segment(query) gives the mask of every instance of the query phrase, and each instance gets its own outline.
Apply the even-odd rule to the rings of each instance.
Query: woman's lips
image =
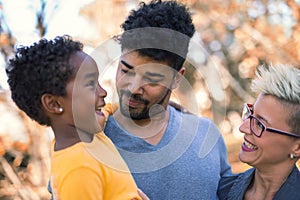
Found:
[[[243,151],[247,152],[251,152],[257,150],[258,148],[257,146],[250,142],[244,137],[244,141],[241,148],[242,148]]]

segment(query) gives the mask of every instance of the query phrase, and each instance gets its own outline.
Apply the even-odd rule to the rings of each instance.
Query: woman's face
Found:
[[[295,147],[295,143],[296,139],[292,137],[264,130],[260,138],[254,135],[250,128],[250,120],[249,118],[243,122],[239,128],[241,132],[245,134],[244,139],[244,143],[242,144],[242,148],[239,154],[239,157],[241,161],[250,165],[257,168],[260,167],[268,168],[272,166],[277,165],[282,166],[290,162],[289,154],[292,152],[293,147]],[[289,117],[289,113],[288,108],[283,105],[278,99],[271,95],[266,95],[260,94],[253,106],[253,116],[260,120],[266,127],[270,127],[284,131],[288,132],[292,129],[288,126],[287,121]]]

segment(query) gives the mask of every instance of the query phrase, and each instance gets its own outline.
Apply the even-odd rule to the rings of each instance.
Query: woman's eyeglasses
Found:
[[[276,129],[275,128],[267,127],[258,119],[254,116],[253,115],[253,106],[254,105],[245,103],[244,106],[242,114],[242,120],[244,121],[250,118],[250,128],[254,135],[258,137],[261,137],[262,133],[266,130],[267,131],[276,133],[289,136],[300,138],[300,135],[295,134]]]

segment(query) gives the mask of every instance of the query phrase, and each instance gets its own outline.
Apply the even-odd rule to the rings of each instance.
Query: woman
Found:
[[[245,104],[242,118],[243,122],[239,129],[244,135],[244,140],[239,155],[239,159],[243,162],[253,167],[246,172],[221,179],[218,192],[220,199],[228,199],[236,200],[240,199],[263,200],[274,199],[279,200],[291,200],[300,199],[300,174],[296,164],[300,156],[300,70],[294,67],[283,65],[271,66],[268,68],[261,66],[257,73],[257,77],[252,83],[252,90],[259,94],[257,99],[253,105],[249,104]]]

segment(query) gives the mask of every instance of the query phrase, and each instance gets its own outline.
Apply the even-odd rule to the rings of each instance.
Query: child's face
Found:
[[[74,123],[75,127],[79,130],[85,132],[93,134],[93,133],[97,133],[103,130],[105,118],[100,109],[105,105],[104,97],[105,98],[107,94],[105,90],[99,85],[98,78],[99,74],[98,70],[97,65],[93,59],[85,53],[81,52],[78,52],[70,57],[70,64],[74,66],[76,75],[77,76],[73,77],[66,87],[67,95],[65,98],[67,105],[68,111],[70,123]]]

